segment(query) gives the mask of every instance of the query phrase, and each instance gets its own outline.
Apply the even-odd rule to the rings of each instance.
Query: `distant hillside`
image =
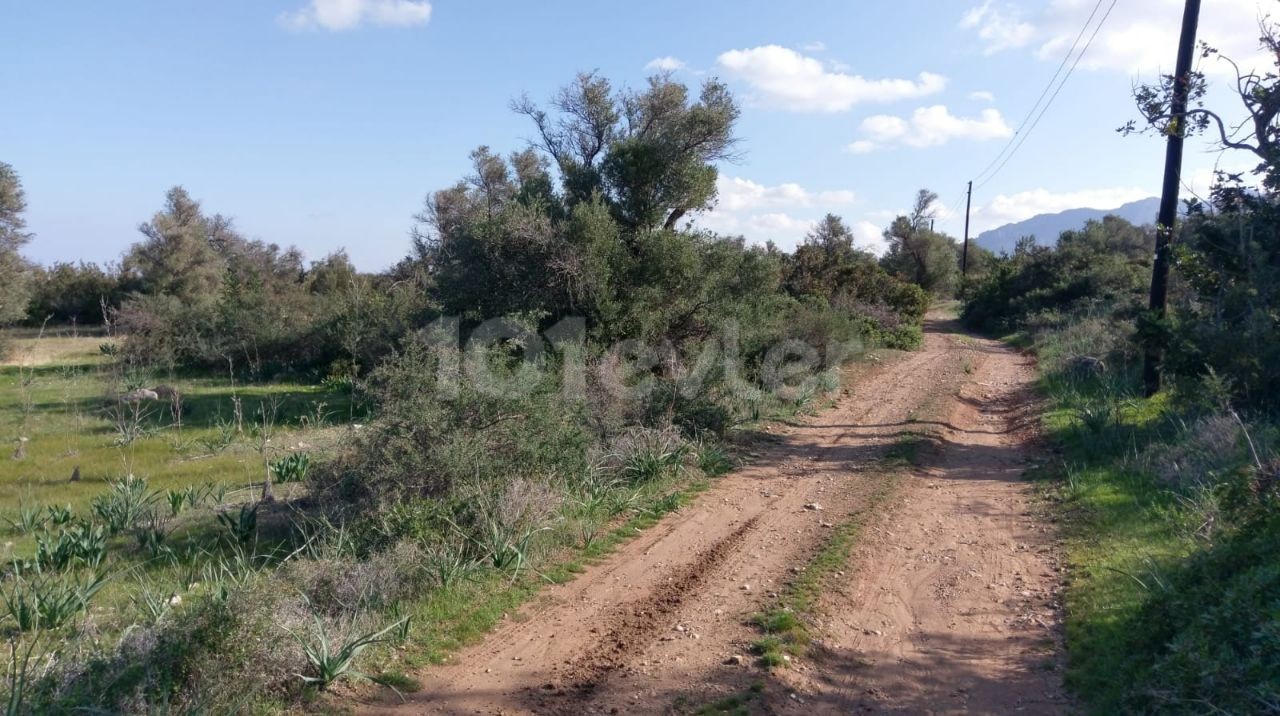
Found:
[[[1087,208],[1073,209],[1053,214],[1041,214],[1021,222],[1008,224],[982,233],[976,238],[977,244],[996,253],[1012,252],[1018,240],[1025,236],[1035,236],[1040,244],[1055,244],[1061,232],[1082,228],[1089,220],[1099,220],[1108,215],[1116,215],[1138,225],[1154,224],[1158,212],[1159,198],[1153,197],[1129,203],[1113,210],[1102,210]]]

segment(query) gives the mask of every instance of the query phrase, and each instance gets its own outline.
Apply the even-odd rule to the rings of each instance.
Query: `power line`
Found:
[[[948,214],[953,215],[957,214],[961,206],[965,201],[965,193],[968,189],[962,188],[960,193],[957,198],[949,207]]]
[[[1021,134],[1013,148],[994,170],[974,188],[981,188],[994,179],[1015,154],[1038,125],[1084,57],[1117,4],[1119,0],[1112,0],[1111,4],[1093,31],[1088,40],[1075,59],[1068,71],[1025,133]]]
[[[1051,89],[1073,54],[1101,6],[1104,0],[1097,0],[1092,12],[1083,25],[1071,47],[1063,58],[1055,72],[1046,85],[1041,94],[1029,110],[1007,143],[985,168],[974,177],[974,181],[981,180],[985,174],[995,166],[1018,138]]]

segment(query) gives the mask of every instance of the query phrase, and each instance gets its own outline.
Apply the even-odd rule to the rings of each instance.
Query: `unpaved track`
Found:
[[[760,450],[750,466],[718,481],[713,488],[568,584],[548,588],[540,599],[446,665],[420,674],[423,688],[405,703],[388,693],[358,708],[367,714],[681,713],[764,682],[747,707],[761,713],[843,713],[886,710],[950,712],[1052,711],[1060,701],[1054,658],[1052,611],[1038,602],[1052,591],[1050,540],[1027,514],[1028,488],[1017,480],[1027,455],[1026,432],[1015,428],[1024,415],[1031,369],[1026,360],[996,343],[957,338],[954,323],[931,316],[923,349],[865,371],[823,415],[784,428]],[[829,526],[855,516],[873,523],[867,542],[825,606],[814,658],[771,675],[754,666],[724,664],[758,636],[746,619],[771,604],[796,567],[803,566],[831,533]],[[938,444],[926,452],[927,469],[896,478],[874,464],[903,433],[935,432]],[[881,498],[892,485],[901,486],[887,501]]]

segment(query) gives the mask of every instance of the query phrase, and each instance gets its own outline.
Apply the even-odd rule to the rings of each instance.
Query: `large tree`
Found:
[[[615,91],[605,79],[585,73],[559,92],[546,110],[525,99],[515,103],[516,111],[532,118],[538,134],[533,147],[505,158],[483,145],[471,154],[472,172],[452,187],[430,195],[415,227],[415,263],[426,268],[443,311],[476,319],[516,313],[539,315],[549,320],[568,315],[584,316],[599,330],[629,333],[667,322],[672,331],[698,332],[694,326],[713,299],[699,292],[720,248],[676,226],[684,216],[711,206],[715,198],[716,161],[732,156],[732,128],[739,112],[724,85],[707,81],[696,98],[667,75],[653,77],[643,92]],[[626,310],[641,291],[658,291],[663,310]]]
[[[690,213],[710,208],[714,200],[717,171],[712,163],[732,158],[736,141],[732,132],[740,112],[726,86],[715,79],[704,83],[696,101],[691,101],[689,90],[666,73],[653,76],[644,91],[614,91],[608,81],[594,74],[581,74],[551,101],[552,114],[525,98],[515,103],[515,110],[532,118],[539,135],[535,145],[553,159],[560,172],[567,202],[571,205],[602,195],[619,223],[630,230],[673,228]]]
[[[889,271],[900,278],[914,283],[935,296],[948,296],[954,293],[958,283],[957,243],[946,235],[933,230],[932,225],[936,212],[937,193],[922,188],[918,193],[910,215],[896,217],[884,235],[890,247],[881,264]]]
[[[146,239],[134,245],[124,260],[126,270],[135,274],[141,293],[168,296],[190,304],[206,304],[217,299],[227,261],[216,248],[225,243],[229,226],[223,221],[213,221],[202,214],[200,205],[180,185],[168,191],[164,209],[138,228]]]
[[[26,209],[25,193],[19,176],[11,165],[0,161],[0,324],[14,322],[26,316],[29,294],[31,266],[23,259],[20,250],[30,240],[31,235],[25,231],[26,225],[23,215]]]
[[[828,297],[841,283],[841,276],[857,266],[874,266],[875,260],[871,254],[855,247],[853,234],[841,217],[828,213],[806,236],[791,258],[786,283],[788,290],[797,295],[822,295]]]

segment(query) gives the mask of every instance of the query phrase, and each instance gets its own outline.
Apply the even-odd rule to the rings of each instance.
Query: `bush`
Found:
[[[1175,250],[1176,275],[1186,282],[1187,290],[1174,294],[1168,321],[1149,324],[1144,338],[1166,352],[1165,369],[1174,376],[1196,380],[1211,373],[1229,382],[1230,392],[1238,404],[1274,411],[1280,404],[1276,399],[1280,390],[1280,288],[1280,210],[1272,199],[1229,185],[1216,187],[1212,195],[1213,207],[1194,204]]]
[[[358,441],[351,455],[320,473],[315,482],[322,491],[385,506],[401,500],[445,496],[454,486],[476,479],[522,475],[573,475],[585,471],[588,436],[580,405],[564,401],[558,386],[543,372],[524,366],[501,347],[489,351],[480,359],[514,383],[509,390],[494,390],[470,380],[456,380],[456,395],[438,381],[442,375],[451,380],[450,363],[444,352],[454,348],[424,332],[411,337],[401,352],[391,358],[371,376],[373,400],[379,406],[378,419]]]
[[[56,324],[100,325],[110,315],[110,311],[119,307],[124,299],[127,289],[123,278],[118,271],[109,266],[105,269],[93,263],[78,263],[58,262],[47,268],[36,269],[33,277],[31,298],[27,314],[27,323],[38,325],[47,319]]]
[[[1108,315],[1111,320],[1134,320],[1144,305],[1150,274],[1150,259],[1155,247],[1152,233],[1117,217],[1109,216],[1100,221],[1090,221],[1082,230],[1063,232],[1055,246],[1037,246],[1031,238],[1020,241],[1013,255],[996,258],[987,277],[973,286],[964,306],[962,318],[966,325],[988,332],[1006,333],[1026,329],[1037,322],[1047,328],[1045,316],[1058,317],[1055,325],[1065,325],[1080,315]]]
[[[1220,713],[1259,713],[1273,710],[1280,701],[1280,676],[1274,667],[1280,662],[1280,566],[1275,558],[1280,552],[1280,523],[1273,504],[1270,516],[1236,526],[1223,540],[1196,554],[1168,575],[1166,588],[1157,591],[1136,619],[1130,651],[1138,674],[1126,703],[1134,712],[1203,713],[1207,706]]]

